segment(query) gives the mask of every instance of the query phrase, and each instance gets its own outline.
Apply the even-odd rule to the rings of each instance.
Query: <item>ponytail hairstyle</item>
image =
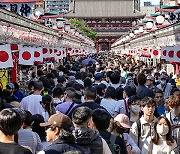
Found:
[[[53,99],[50,95],[44,95],[42,98],[42,102],[41,102],[45,107],[44,106],[45,110],[46,111],[47,111],[49,115],[50,116],[56,113],[54,106]]]

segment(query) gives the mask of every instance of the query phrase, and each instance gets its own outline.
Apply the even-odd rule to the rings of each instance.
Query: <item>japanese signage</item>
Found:
[[[35,3],[11,3],[13,4],[7,3],[0,3],[0,8],[3,8],[15,13],[16,13],[22,16],[29,18],[32,14],[32,10],[34,6]]]

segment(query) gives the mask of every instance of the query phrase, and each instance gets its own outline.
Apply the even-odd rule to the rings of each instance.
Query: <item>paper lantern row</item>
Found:
[[[47,58],[62,59],[65,57],[66,57],[66,49],[64,48],[55,49],[53,48],[42,48],[30,47],[26,47],[18,46],[19,49],[16,48],[15,50],[19,50],[19,61],[18,63],[22,65],[33,65],[35,61],[36,62],[43,62],[43,60]],[[0,68],[6,68],[13,67],[12,49],[12,46],[8,44],[4,45],[0,45]]]

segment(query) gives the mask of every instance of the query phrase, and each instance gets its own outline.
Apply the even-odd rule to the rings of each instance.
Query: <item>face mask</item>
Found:
[[[164,125],[157,125],[157,133],[163,136],[165,136],[169,131],[169,127]]]
[[[166,84],[166,80],[161,80],[161,84],[163,85]]]
[[[178,108],[174,108],[176,109],[172,109],[171,112],[172,113],[174,117],[178,117],[180,114],[180,109]]]
[[[132,105],[131,108],[132,112],[136,114],[138,114],[140,112],[140,108],[139,105]]]
[[[128,129],[120,128],[118,128],[117,131],[119,134],[127,133],[128,131]]]

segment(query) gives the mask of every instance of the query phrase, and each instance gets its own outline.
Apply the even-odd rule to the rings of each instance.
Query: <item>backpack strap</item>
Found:
[[[75,103],[73,101],[72,103],[66,112],[65,115],[67,115],[74,105]]]
[[[138,134],[138,147],[140,147],[140,143],[141,131],[141,123],[140,118],[137,122],[137,126]]]
[[[126,99],[124,99],[124,103],[126,111],[126,115],[128,112],[128,107]]]
[[[115,143],[117,136],[112,134],[111,134],[110,138],[111,144],[115,144]]]

